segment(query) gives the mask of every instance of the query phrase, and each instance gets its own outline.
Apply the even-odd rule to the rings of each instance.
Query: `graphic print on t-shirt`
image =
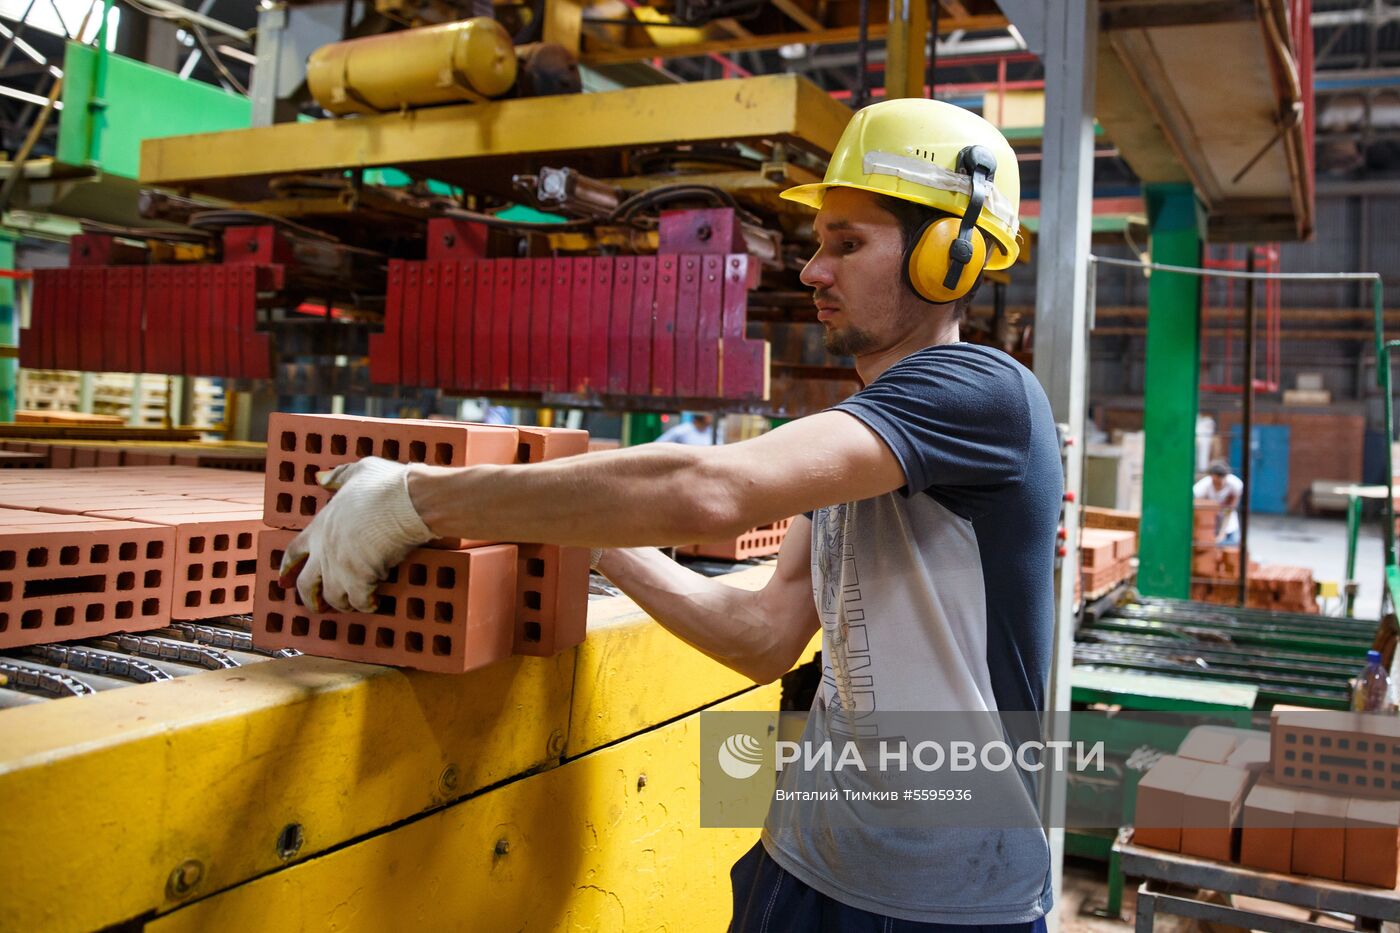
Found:
[[[879,732],[872,723],[861,724],[876,708],[870,641],[861,594],[859,572],[852,545],[846,541],[846,528],[849,510],[846,504],[817,510],[813,518],[813,581],[817,591],[819,613],[829,651],[825,653],[823,675],[823,698],[829,713],[831,731],[837,734],[868,737]]]

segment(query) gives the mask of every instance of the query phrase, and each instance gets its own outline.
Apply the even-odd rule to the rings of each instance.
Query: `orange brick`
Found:
[[[517,655],[550,656],[581,643],[586,633],[589,569],[589,553],[587,549],[523,543],[519,546],[516,621],[513,650]]]
[[[1354,883],[1372,885],[1389,889],[1395,888],[1400,874],[1400,801],[1353,798],[1348,804],[1346,818],[1344,880]]]
[[[1203,763],[1183,796],[1183,826],[1180,852],[1226,862],[1231,861],[1235,828],[1251,779],[1247,772],[1218,764]]]
[[[1291,872],[1342,881],[1344,876],[1345,833],[1348,798],[1307,791],[1300,791],[1296,793],[1291,861]]]
[[[457,674],[509,657],[513,646],[518,552],[515,545],[495,545],[460,551],[424,548],[414,550],[379,588],[380,610],[376,613],[314,613],[303,605],[295,588],[284,588],[276,582],[285,547],[296,535],[291,530],[267,529],[259,535],[259,565],[253,627],[254,645],[266,648],[294,647],[308,654]]]
[[[1292,847],[1294,812],[1296,807],[1296,793],[1262,779],[1246,796],[1242,817],[1243,821],[1240,863],[1249,867],[1286,874],[1292,870]]]
[[[399,462],[461,467],[474,464],[510,464],[516,461],[518,433],[514,427],[466,424],[458,422],[360,418],[348,416],[273,413],[269,419],[268,469],[266,475],[264,521],[274,528],[303,529],[331,496],[316,483],[315,476],[320,471],[372,455]]]
[[[1171,851],[1179,851],[1181,846],[1185,797],[1203,764],[1174,756],[1163,756],[1138,782],[1133,841],[1140,845]]]

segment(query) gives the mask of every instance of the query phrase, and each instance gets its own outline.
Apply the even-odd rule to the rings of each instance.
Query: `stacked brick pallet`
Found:
[[[1240,563],[1240,548],[1214,545],[1219,507],[1212,502],[1196,501],[1194,512],[1191,599],[1233,605],[1238,605]],[[1248,576],[1247,607],[1278,611],[1315,613],[1319,611],[1312,570],[1286,565],[1262,565],[1251,561]]]
[[[260,451],[218,450],[209,447],[148,444],[119,445],[105,442],[64,442],[7,440],[0,442],[0,451],[32,454],[43,458],[44,465],[53,468],[174,465],[194,467],[208,467],[259,472],[263,470],[265,457]]]
[[[1395,889],[1400,871],[1400,721],[1392,715],[1339,713],[1281,707],[1275,710],[1270,735],[1239,742],[1236,732],[1195,730],[1174,756],[1163,756],[1139,782],[1134,837],[1138,844],[1285,874],[1305,875]]]
[[[255,536],[261,527],[261,477],[256,474],[176,467],[76,469],[57,474],[46,471],[17,471],[0,475],[0,648],[92,637],[118,631],[137,631],[163,627],[173,619],[198,619],[252,611]]]
[[[734,561],[739,561],[776,555],[779,551],[792,522],[791,518],[754,528],[732,539],[685,546],[676,549],[678,554]]]
[[[1135,572],[1133,561],[1136,556],[1136,534],[1132,531],[1095,528],[1086,528],[1081,531],[1080,545],[1081,563],[1080,589],[1084,598],[1093,599],[1103,595],[1122,582],[1134,576]]]
[[[588,435],[585,431],[479,425],[448,422],[273,414],[269,422],[269,460],[263,501],[266,524],[258,545],[254,643],[265,648],[293,647],[309,654],[452,673],[480,668],[514,653],[547,656],[579,643],[585,635],[589,553],[583,548],[446,539],[413,551],[378,590],[379,604],[376,613],[311,611],[294,588],[280,586],[278,574],[287,545],[329,500],[331,494],[315,483],[316,472],[372,455],[403,462],[447,466],[534,463],[587,453]]]

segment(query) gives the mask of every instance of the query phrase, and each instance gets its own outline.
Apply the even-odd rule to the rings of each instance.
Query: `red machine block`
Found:
[[[699,397],[711,398],[719,396],[719,349],[723,304],[725,257],[721,255],[706,255],[702,257],[696,345],[696,380],[694,394]]]
[[[699,334],[700,290],[702,272],[700,255],[685,254],[678,257],[678,280],[675,319],[675,383],[674,394],[679,397],[693,397],[697,395],[697,352],[696,345]]]
[[[617,395],[626,394],[629,382],[630,347],[629,342],[634,290],[634,257],[618,257],[616,262],[610,315],[606,331],[606,359],[602,368],[602,378],[598,384],[599,391]]]
[[[533,306],[532,286],[536,275],[536,264],[539,260],[521,260],[515,261],[512,304],[509,310],[511,325],[509,372],[507,387],[514,392],[530,389],[530,365],[531,342],[533,334],[531,314]]]
[[[164,627],[169,621],[173,538],[172,529],[150,525],[3,509],[0,513],[0,649]]]
[[[553,261],[548,259],[530,259],[533,279],[528,347],[528,380],[525,386],[531,391],[542,392],[551,390],[549,374],[550,364],[549,360],[551,343],[550,324],[551,309],[550,301],[553,296]]]
[[[404,463],[422,463],[441,466],[463,466],[475,464],[510,464],[516,459],[518,436],[516,428],[445,422],[361,418],[350,416],[272,413],[268,427],[268,455],[263,520],[272,527],[303,529],[331,495],[315,482],[316,472],[372,455]]]
[[[490,380],[487,386],[488,390],[503,391],[510,389],[509,371],[510,367],[512,314],[511,309],[515,267],[522,260],[498,259],[490,261],[495,265],[495,286],[490,307],[491,326],[490,351]]]
[[[426,386],[438,386],[436,339],[439,327],[440,283],[440,262],[430,261],[423,264],[421,292],[419,302],[419,333],[417,345],[419,384]]]
[[[517,571],[517,597],[513,649],[514,653],[532,656],[551,656],[581,643],[586,633],[589,569],[589,553],[587,549],[523,543],[519,548]]]
[[[455,335],[455,322],[457,310],[457,286],[461,263],[454,260],[440,262],[438,274],[438,301],[436,315],[437,326],[434,342],[436,353],[435,367],[436,371],[435,384],[450,388],[457,385],[453,368],[453,354]]]
[[[562,392],[581,392],[586,389],[589,370],[591,319],[591,309],[595,294],[593,286],[594,258],[589,257],[573,258],[572,287],[568,333],[568,374]]]
[[[676,324],[679,257],[670,253],[657,256],[658,267],[652,337],[652,356],[651,395],[676,396]]]
[[[609,256],[594,258],[592,301],[587,314],[586,367],[582,381],[575,380],[576,390],[600,393],[606,391],[607,379],[608,326],[611,315],[611,300],[615,267],[615,258]]]
[[[423,338],[420,316],[424,263],[414,262],[405,264],[402,312],[402,335],[400,380],[404,385],[421,386],[419,351]]]
[[[626,393],[634,395],[648,395],[651,391],[651,353],[653,318],[655,304],[657,263],[656,257],[647,256],[636,259],[633,303],[627,337],[629,363]]]
[[[388,266],[386,298],[383,332],[369,337],[370,357],[370,377],[373,382],[381,384],[395,384],[399,382],[399,367],[398,363],[401,339],[403,288],[405,260],[391,259]]]
[[[278,569],[294,532],[268,529],[259,536],[259,568],[253,627],[254,644],[263,648],[294,647],[308,654],[447,673],[463,673],[506,658],[513,648],[518,551],[514,545],[495,545],[459,551],[420,549],[413,551],[378,589],[379,609],[376,613],[315,613],[303,605],[295,588],[284,588],[278,584]]]
[[[570,360],[570,326],[572,319],[573,280],[576,260],[557,258],[552,261],[552,288],[550,312],[548,369],[544,391],[553,392],[565,392],[569,386],[568,375]]]
[[[453,375],[451,386],[459,388],[470,388],[474,383],[473,363],[474,312],[477,260],[467,260],[458,264],[458,283],[453,318]]]
[[[475,300],[472,306],[472,364],[471,381],[467,388],[486,391],[491,383],[493,366],[491,356],[493,343],[494,323],[492,314],[495,292],[496,260],[481,260],[476,263],[476,277]]]

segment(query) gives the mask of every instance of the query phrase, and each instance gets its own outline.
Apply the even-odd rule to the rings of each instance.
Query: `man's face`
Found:
[[[825,349],[836,355],[859,356],[886,349],[899,341],[927,312],[927,307],[902,283],[903,241],[897,220],[880,206],[875,195],[852,188],[828,188],[814,225],[819,247],[802,271],[801,282],[814,289],[814,301],[818,309],[818,321],[825,325]]]
[[[1223,488],[1225,481],[1225,477],[1218,474],[1211,474],[1211,477],[1213,488],[1218,491]]]

